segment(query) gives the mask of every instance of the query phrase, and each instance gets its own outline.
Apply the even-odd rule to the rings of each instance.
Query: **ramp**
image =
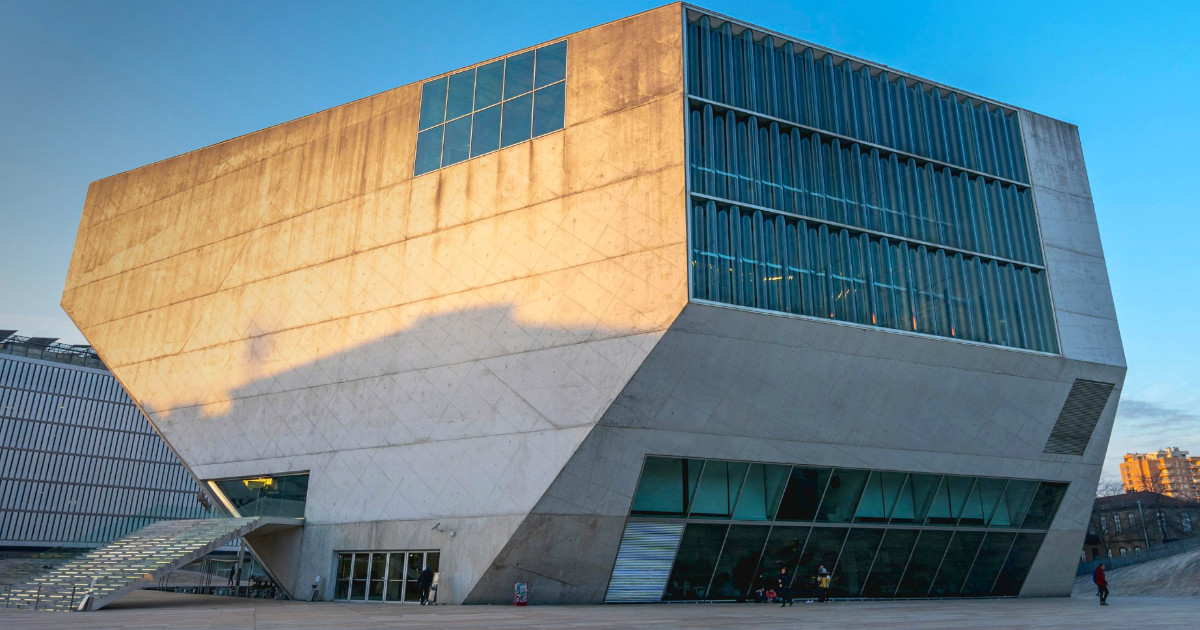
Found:
[[[276,529],[301,526],[302,520],[263,517],[158,521],[18,585],[14,585],[6,596],[5,607],[58,611],[96,610],[131,592],[153,583],[159,576],[200,558],[235,539],[261,529]]]

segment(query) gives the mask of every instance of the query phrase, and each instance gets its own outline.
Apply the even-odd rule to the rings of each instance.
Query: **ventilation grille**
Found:
[[[605,603],[656,602],[661,600],[684,528],[684,523],[638,523],[627,523],[619,549],[615,565],[605,598]]]
[[[1076,379],[1074,383],[1044,449],[1045,453],[1076,455],[1083,455],[1115,384]]]

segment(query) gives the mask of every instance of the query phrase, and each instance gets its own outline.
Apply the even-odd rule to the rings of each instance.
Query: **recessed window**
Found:
[[[215,491],[226,508],[234,517],[269,516],[291,518],[304,518],[309,478],[309,473],[214,480],[208,482],[210,488]]]
[[[427,82],[423,85],[414,174],[419,175],[562,129],[565,118],[566,41],[556,43]]]
[[[1017,596],[1067,489],[1067,483],[1036,480],[691,458],[648,456],[644,462],[610,584],[607,601],[700,600],[760,600],[779,581],[780,569],[787,566],[795,588],[804,588],[823,564],[832,577],[830,594],[837,597],[903,597]],[[685,526],[668,529],[663,525],[673,521]]]

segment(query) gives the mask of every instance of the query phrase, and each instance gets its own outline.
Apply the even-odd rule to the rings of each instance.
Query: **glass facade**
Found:
[[[208,482],[210,486],[226,504],[235,517],[266,516],[289,518],[304,518],[309,477],[308,473],[255,477],[251,478],[213,480]]]
[[[399,602],[420,603],[420,592],[417,583],[421,571],[426,565],[434,572],[436,585],[440,559],[440,551],[350,551],[337,553],[334,599],[340,601],[381,602]]]
[[[1022,183],[1028,179],[1017,115],[997,106],[922,83],[917,80],[788,41],[707,16],[698,15],[688,23],[688,91],[693,96],[863,142]]]
[[[566,56],[567,43],[562,41],[423,83],[414,176],[428,172],[562,129],[564,125]]]
[[[697,15],[688,24],[690,234],[693,299],[1052,353],[1058,349],[1039,235],[1016,114],[877,69],[723,22]]]
[[[832,571],[831,597],[891,598],[1017,595],[1066,490],[1067,483],[1047,481],[650,456],[645,460],[606,601],[739,600],[749,597],[755,589],[771,586],[784,566],[795,577],[799,595],[807,595],[819,565]]]

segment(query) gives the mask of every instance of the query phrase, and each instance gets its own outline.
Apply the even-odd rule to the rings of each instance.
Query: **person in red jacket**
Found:
[[[1095,570],[1093,576],[1093,580],[1097,587],[1101,605],[1107,605],[1106,601],[1109,591],[1104,570],[1104,564],[1100,563]]]

